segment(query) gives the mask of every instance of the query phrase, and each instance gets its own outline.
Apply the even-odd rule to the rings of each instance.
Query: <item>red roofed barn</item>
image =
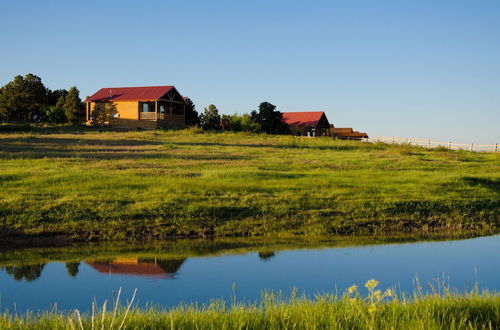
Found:
[[[153,86],[149,87],[122,87],[102,88],[85,101],[86,107],[86,122],[90,125],[103,121],[113,127],[134,129],[137,128],[149,129],[179,127],[185,127],[185,111],[186,103],[184,99],[174,86]]]
[[[320,111],[315,111],[311,112],[282,112],[283,120],[289,127],[291,134],[299,136],[320,136],[328,132],[330,125],[326,116],[324,112]]]

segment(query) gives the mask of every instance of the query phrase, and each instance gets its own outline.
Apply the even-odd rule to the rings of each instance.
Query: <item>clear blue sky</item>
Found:
[[[500,0],[420,0],[272,1],[268,0],[246,1],[27,1],[0,1],[0,85],[5,84],[18,74],[35,73],[52,89],[78,87],[83,98],[102,87],[175,84],[181,93],[193,99],[199,111],[209,104],[214,103],[222,113],[249,112],[264,100],[273,103],[282,111],[324,110],[331,122],[338,126],[351,126],[375,136],[397,136],[481,143],[500,143]]]

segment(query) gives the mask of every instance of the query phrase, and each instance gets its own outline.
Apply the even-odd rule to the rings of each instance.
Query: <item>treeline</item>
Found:
[[[279,134],[287,134],[289,131],[288,125],[282,121],[282,113],[276,110],[276,106],[268,102],[262,102],[259,106],[258,110],[254,110],[249,114],[236,114],[230,115],[220,114],[216,106],[212,104],[205,108],[203,112],[199,115],[199,119],[197,124],[205,130],[216,130],[243,131],[256,133]]]
[[[68,90],[62,89],[52,90],[44,86],[40,77],[30,73],[23,76],[19,75],[0,89],[0,120],[13,121],[58,123],[82,123],[85,119],[85,107],[79,95],[79,90],[74,86]],[[279,134],[285,134],[289,132],[288,125],[282,121],[282,113],[276,110],[276,106],[268,102],[262,102],[257,109],[248,114],[236,114],[230,115],[220,114],[216,106],[211,104],[200,114],[195,110],[195,106],[191,99],[186,98],[186,125],[191,126],[198,126],[206,130],[219,130],[244,131],[256,133]]]
[[[84,105],[79,95],[79,90],[73,86],[68,90],[64,89],[52,90],[44,86],[40,77],[30,73],[23,76],[19,75],[7,84],[0,88],[0,120],[13,121],[36,122],[64,123],[68,122],[75,123],[81,123],[84,119]]]

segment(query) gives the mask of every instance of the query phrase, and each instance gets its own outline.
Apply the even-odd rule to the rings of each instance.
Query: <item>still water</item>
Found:
[[[282,291],[288,295],[293,287],[306,294],[327,293],[343,290],[353,284],[363,285],[366,280],[374,278],[380,281],[382,290],[392,285],[402,292],[410,293],[414,291],[417,276],[424,288],[438,279],[459,290],[469,289],[477,283],[482,289],[500,290],[500,235],[463,240],[381,244],[345,246],[347,244],[327,243],[296,246],[292,243],[282,244],[236,243],[176,242],[165,245],[118,248],[111,245],[80,246],[62,249],[31,249],[12,251],[0,251],[0,309],[20,312],[50,308],[54,303],[61,310],[78,309],[88,311],[94,298],[100,305],[121,287],[123,298],[131,298],[134,287],[138,289],[137,303],[140,307],[150,303],[166,307],[193,302],[205,303],[214,298],[231,298],[234,293],[239,300],[256,301],[264,289]]]

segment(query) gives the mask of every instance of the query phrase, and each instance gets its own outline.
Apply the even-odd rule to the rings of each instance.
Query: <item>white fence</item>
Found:
[[[415,139],[411,138],[391,137],[376,137],[378,138],[363,139],[364,141],[371,142],[382,142],[392,144],[404,144],[415,145],[424,147],[429,148],[440,147],[444,147],[448,149],[461,150],[475,151],[488,152],[493,152],[495,153],[500,152],[500,147],[498,143],[494,144],[476,144],[472,143],[470,144],[454,143],[450,141],[448,142],[443,142],[435,141],[428,139]]]

